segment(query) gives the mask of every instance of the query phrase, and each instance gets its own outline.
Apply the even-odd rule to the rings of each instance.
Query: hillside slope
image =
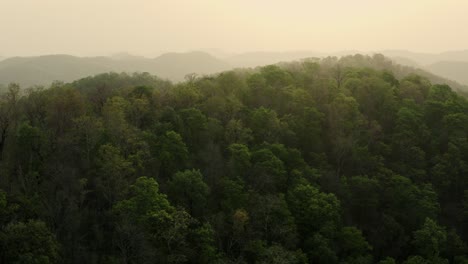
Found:
[[[435,74],[448,78],[461,83],[468,84],[468,61],[441,61],[427,66],[427,69]]]
[[[167,53],[153,59],[125,54],[120,54],[110,57],[78,57],[67,55],[53,55],[34,57],[18,57],[10,58],[0,61],[0,84],[6,85],[12,82],[18,83],[22,86],[43,85],[48,85],[55,81],[71,82],[81,78],[107,72],[125,72],[129,73],[140,72],[147,72],[158,77],[176,82],[182,81],[187,74],[195,73],[199,75],[213,74],[237,67],[254,67],[290,61],[300,61],[305,58],[316,57],[329,58],[325,60],[337,60],[341,57],[347,58],[352,51],[338,53],[340,56],[327,57],[323,54],[311,52],[297,52],[277,53],[271,52],[239,54],[222,60],[203,52],[173,53]],[[435,64],[428,68],[431,72],[415,67],[405,66],[395,63],[391,64],[387,61],[381,65],[370,65],[363,61],[362,67],[378,67],[392,71],[398,76],[402,76],[414,73],[428,78],[431,82],[449,84],[452,88],[462,91],[468,91],[467,87],[458,83],[468,81],[464,73],[464,63],[454,62],[447,67]],[[417,63],[405,58],[399,57],[393,60],[408,65],[417,65]],[[357,54],[356,59],[364,55]],[[341,63],[346,63],[346,58]]]
[[[311,59],[256,68],[238,69],[210,76],[200,76],[175,84],[148,74],[107,73],[24,93],[14,84],[0,101],[0,263],[164,263],[222,264],[277,263],[300,264],[465,263],[468,258],[468,205],[468,100],[456,93],[448,85],[437,85],[380,55],[370,56],[355,55],[341,58]]]
[[[12,82],[16,82],[23,86],[40,85],[48,85],[54,81],[59,81],[70,82],[74,80],[88,76],[111,71],[120,72],[147,72],[174,81],[181,81],[186,74],[192,73],[205,74],[219,72],[231,68],[229,64],[214,57],[206,53],[198,52],[190,52],[188,53],[174,53],[164,54],[154,59],[132,56],[110,57],[78,57],[67,55],[51,55],[35,57],[19,57],[9,58],[0,62],[0,83],[7,84]]]

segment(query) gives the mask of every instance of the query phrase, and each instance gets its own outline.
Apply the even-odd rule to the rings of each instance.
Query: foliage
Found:
[[[0,263],[466,263],[468,234],[468,100],[445,85],[433,84],[421,76],[405,73],[382,56],[369,57],[357,55],[340,58],[314,59],[250,69],[241,69],[210,76],[188,76],[185,82],[173,84],[148,74],[103,74],[69,83],[54,83],[49,89],[39,88],[23,91],[13,83],[0,98],[0,189]]]

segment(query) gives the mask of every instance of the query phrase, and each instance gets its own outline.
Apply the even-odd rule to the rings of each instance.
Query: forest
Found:
[[[447,85],[431,83],[427,78],[406,71],[379,54],[371,56],[357,55],[304,60],[252,68],[237,69],[210,75],[187,75],[184,82],[174,83],[146,73],[105,73],[68,83],[56,82],[46,87],[21,87],[13,82],[0,97],[0,263],[97,263],[112,264],[129,263],[304,264],[309,263],[383,264],[468,263],[468,98]]]

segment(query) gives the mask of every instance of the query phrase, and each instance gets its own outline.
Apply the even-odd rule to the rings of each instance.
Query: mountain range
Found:
[[[326,53],[310,51],[275,52],[250,52],[238,54],[232,54],[216,57],[219,53],[196,51],[182,53],[166,53],[154,58],[149,58],[123,53],[116,54],[112,56],[86,57],[79,57],[68,55],[50,55],[30,57],[16,57],[6,58],[0,56],[0,85],[15,82],[22,86],[47,85],[55,81],[61,81],[68,82],[88,76],[106,72],[147,72],[175,82],[183,80],[187,74],[195,73],[200,75],[216,73],[235,68],[244,67],[253,67],[313,57],[341,56],[359,53],[366,54],[360,51],[346,51],[334,53]],[[403,50],[385,50],[367,54],[380,53],[390,58],[396,63],[413,68],[417,73],[427,77],[434,81],[435,75],[445,78],[444,82],[450,83],[459,89],[468,90],[468,50],[446,52],[437,54],[412,52]]]
[[[468,50],[452,51],[435,54],[427,53],[418,53],[401,50],[388,50],[380,52],[386,56],[391,58],[396,62],[400,64],[417,68],[423,69],[437,75],[457,82],[464,85],[468,85]]]
[[[34,57],[18,57],[8,58],[0,62],[0,83],[7,84],[5,83],[16,82],[23,86],[38,85],[47,85],[56,80],[68,82],[88,76],[111,71],[118,72],[148,72],[173,81],[179,81],[183,79],[185,75],[191,73],[208,74],[226,70],[232,68],[229,64],[206,53],[200,52],[191,52],[187,53],[168,53],[152,59],[124,54],[108,57],[78,57],[67,55],[50,55]]]

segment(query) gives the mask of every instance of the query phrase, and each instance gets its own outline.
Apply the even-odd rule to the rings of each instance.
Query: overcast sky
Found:
[[[218,49],[230,52],[307,50],[328,52],[346,50],[376,51],[387,49],[403,49],[425,52],[440,52],[448,50],[468,49],[468,0],[0,0],[0,56],[68,53],[76,55],[105,55],[125,51],[136,54],[152,56],[162,52],[204,49]]]

